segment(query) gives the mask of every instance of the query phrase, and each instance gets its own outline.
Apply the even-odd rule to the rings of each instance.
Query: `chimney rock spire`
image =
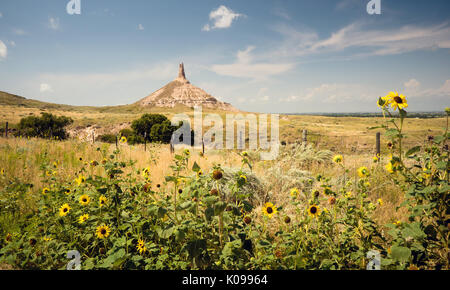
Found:
[[[179,65],[179,69],[178,78],[181,79],[186,79],[184,68],[184,63],[182,63]]]

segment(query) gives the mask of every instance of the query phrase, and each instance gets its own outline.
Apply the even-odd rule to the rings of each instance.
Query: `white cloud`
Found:
[[[60,30],[60,25],[59,18],[57,18],[49,17],[48,26],[50,29],[55,30]]]
[[[0,11],[0,18],[4,17],[3,16],[3,15]]]
[[[363,85],[351,84],[329,83],[325,83],[316,87],[310,88],[305,89],[301,94],[297,95],[292,95],[285,98],[280,99],[280,102],[292,103],[293,102],[305,102],[328,103],[343,103],[351,101],[369,101],[372,99],[377,98],[367,92],[370,90],[370,89]]]
[[[291,20],[291,18],[288,12],[283,8],[276,8],[273,12],[273,14],[277,16],[286,20]]]
[[[138,25],[138,30],[142,30],[140,31],[144,30],[144,26],[141,24]]]
[[[264,96],[260,99],[265,102],[266,102],[270,100],[270,96]]]
[[[433,97],[450,97],[450,79],[449,79],[445,81],[443,85],[437,88],[433,88],[419,91],[415,93],[412,97],[428,97],[426,98]]]
[[[264,94],[268,91],[268,88],[264,87],[262,89],[261,87],[258,91],[257,95],[260,96]]]
[[[223,29],[231,27],[232,24],[234,20],[240,17],[245,17],[245,15],[237,13],[223,5],[220,6],[220,7],[215,10],[211,11],[209,17],[210,21],[212,21],[212,26],[209,24],[203,25],[205,26],[201,29],[204,31],[209,31],[212,29]]]
[[[210,31],[211,29],[209,24],[205,24],[203,28],[202,27],[202,31]]]
[[[30,84],[40,87],[41,91],[48,92],[59,92],[54,96],[47,94],[43,100],[56,103],[66,103],[76,105],[110,105],[128,103],[133,102],[160,88],[162,84],[169,81],[175,77],[177,73],[177,67],[172,60],[171,62],[156,64],[150,67],[143,67],[113,72],[102,72],[94,73],[90,72],[70,73],[42,73],[31,80]],[[32,88],[27,94],[33,94]],[[46,85],[42,86],[42,84],[49,84],[48,88]]]
[[[313,54],[340,52],[353,48],[365,49],[364,55],[363,53],[356,54],[356,56],[372,55],[392,55],[405,53],[420,50],[431,50],[441,48],[450,48],[450,26],[446,23],[425,27],[411,25],[390,29],[366,29],[366,24],[359,22],[355,22],[331,34],[328,38],[320,39],[316,31],[304,30],[297,30],[291,27],[284,25],[280,25],[273,28],[286,37],[284,43],[275,53],[279,55],[290,56],[297,56]]]
[[[5,59],[7,57],[7,53],[8,51],[7,47],[4,42],[0,40],[0,59]]]
[[[13,33],[17,35],[21,35],[20,36],[28,34],[22,29],[16,28],[12,30]]]
[[[40,86],[40,91],[41,93],[52,92],[53,90],[51,86],[49,84],[45,83],[41,83]]]
[[[421,85],[420,82],[415,79],[412,79],[408,80],[408,81],[404,83],[404,86],[406,90],[417,90],[420,86]]]
[[[231,64],[213,65],[210,69],[216,73],[220,75],[230,76],[244,78],[248,78],[256,80],[262,80],[268,78],[266,77],[277,75],[286,72],[290,70],[294,67],[294,63],[265,63],[261,62],[257,63],[254,62],[251,53],[255,48],[253,45],[242,51],[238,51],[237,56],[237,61]]]
[[[16,45],[15,41],[11,41],[7,40],[6,42],[10,45],[8,46],[15,47]]]

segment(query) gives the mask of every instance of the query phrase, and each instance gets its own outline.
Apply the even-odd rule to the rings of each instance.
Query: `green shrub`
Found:
[[[68,135],[65,129],[65,127],[73,123],[73,121],[71,118],[64,116],[56,116],[52,114],[46,113],[42,113],[41,117],[31,116],[23,118],[20,121],[16,135],[18,136],[33,137],[56,139],[67,139]]]
[[[100,140],[102,142],[107,143],[111,143],[111,144],[116,142],[116,140],[117,136],[113,134],[106,134],[98,136],[98,140]]]

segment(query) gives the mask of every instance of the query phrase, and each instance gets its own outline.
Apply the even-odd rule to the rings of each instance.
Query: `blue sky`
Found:
[[[375,103],[378,97],[394,90],[407,95],[411,111],[442,110],[450,104],[450,1],[381,0],[381,15],[369,15],[366,10],[367,0],[264,1],[258,0],[219,1],[211,0],[182,1],[168,0],[151,1],[147,0],[120,1],[116,0],[81,0],[81,15],[69,15],[66,11],[67,0],[1,0],[0,5],[0,90],[43,101],[77,105],[112,105],[133,103],[155,91],[176,77],[179,62],[184,61],[188,80],[211,94],[243,110],[265,112],[301,113],[308,112],[369,112],[377,110]]]

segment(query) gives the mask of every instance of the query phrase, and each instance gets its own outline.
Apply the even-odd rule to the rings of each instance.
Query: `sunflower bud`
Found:
[[[320,194],[321,193],[317,190],[315,191],[314,192],[314,197],[318,198]]]
[[[223,176],[223,175],[222,171],[218,170],[215,170],[213,173],[213,179],[218,180],[220,180]]]
[[[336,202],[336,198],[334,197],[330,197],[328,200],[328,201],[330,205],[334,205]]]
[[[284,222],[287,224],[289,224],[291,222],[291,218],[288,216],[287,216],[284,218]]]
[[[211,189],[210,194],[213,195],[218,195],[218,190],[216,189]]]
[[[251,217],[247,216],[244,217],[244,221],[246,224],[250,224],[252,221]]]
[[[150,183],[146,183],[143,188],[144,192],[146,192],[146,193],[150,191],[151,187],[151,184]]]

